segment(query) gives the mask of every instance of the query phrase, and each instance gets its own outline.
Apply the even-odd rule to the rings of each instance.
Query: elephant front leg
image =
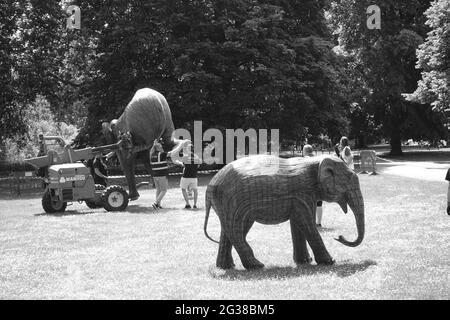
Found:
[[[140,196],[137,190],[136,183],[135,172],[136,166],[136,162],[135,160],[136,156],[134,153],[130,159],[130,177],[128,181],[129,181],[129,193],[130,201],[132,201],[137,200]]]
[[[223,229],[222,229],[220,237],[219,248],[218,254],[216,262],[216,266],[222,269],[229,269],[234,268],[235,265],[232,256],[232,244],[228,237],[226,235]]]
[[[302,264],[309,263],[313,260],[312,259],[309,254],[307,247],[306,239],[300,227],[295,223],[293,219],[290,220],[292,238],[294,254],[293,252],[294,263],[298,264]]]
[[[314,254],[315,261],[319,264],[331,265],[335,263],[335,261],[328,252],[318,231],[315,225],[313,225],[308,228],[308,232],[306,234],[307,239],[310,246]]]
[[[136,154],[127,153],[127,152],[123,150],[119,150],[117,153],[120,163],[125,175],[127,182],[129,191],[129,195],[130,201],[137,200],[140,196],[138,192],[136,187],[135,172],[135,160]]]
[[[315,260],[318,264],[333,264],[334,261],[328,252],[318,231],[316,226],[315,221],[316,200],[313,198],[308,201],[300,201],[296,203],[295,212],[296,212],[291,218],[291,226],[295,225],[296,228],[300,229],[300,233],[303,234],[310,246],[313,252]]]

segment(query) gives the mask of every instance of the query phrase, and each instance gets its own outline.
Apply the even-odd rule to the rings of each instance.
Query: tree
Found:
[[[83,126],[86,115],[83,97],[81,93],[89,81],[95,46],[95,38],[66,28],[66,21],[68,16],[65,11],[66,1],[7,0],[0,4],[0,84],[3,88],[0,92],[0,143],[4,149],[6,138],[11,148],[6,148],[10,153],[10,158],[14,158],[11,153],[12,149],[17,151],[17,157],[23,157],[22,148],[27,148],[30,133],[29,128],[30,122],[29,106],[44,100],[49,104],[49,109],[56,121],[55,128],[62,126],[72,130],[71,125]]]
[[[437,0],[432,2],[431,7],[424,13],[427,18],[426,24],[431,28],[424,43],[420,45],[417,54],[418,59],[416,67],[422,71],[422,78],[419,80],[417,88],[414,93],[405,95],[407,100],[422,103],[430,103],[436,111],[442,111],[450,106],[450,2],[445,0]]]
[[[398,154],[402,152],[401,147],[402,131],[407,120],[413,120],[410,116],[418,106],[405,101],[402,97],[402,93],[413,91],[416,87],[417,81],[420,75],[415,66],[416,58],[415,54],[416,50],[423,40],[428,30],[424,23],[425,21],[423,13],[429,6],[430,0],[405,0],[393,1],[383,0],[376,2],[381,10],[381,29],[369,30],[366,25],[367,17],[366,11],[372,1],[340,0],[333,2],[331,13],[334,27],[339,33],[339,41],[343,48],[354,57],[358,68],[360,68],[370,92],[369,99],[364,107],[373,115],[376,122],[381,123],[385,135],[390,138],[391,148],[391,154]]]
[[[94,64],[97,73],[89,87],[89,135],[94,137],[99,130],[99,120],[108,120],[119,115],[137,89],[148,86],[161,91],[168,99],[176,126],[188,127],[193,119],[203,120],[206,126],[269,128],[282,128],[281,137],[295,137],[306,128],[314,135],[325,133],[346,130],[347,125],[339,80],[343,74],[334,67],[339,63],[332,49],[331,37],[325,23],[324,12],[326,1],[227,0],[215,1],[185,1],[181,0],[155,1],[111,1],[107,4],[100,1],[81,1],[80,5],[83,9],[82,26],[87,33],[94,34],[98,40],[96,50],[99,57]]]
[[[20,107],[17,102],[17,98],[20,94],[18,87],[18,78],[15,70],[17,67],[17,60],[16,53],[20,45],[14,36],[16,32],[16,26],[23,11],[20,2],[8,0],[0,2],[0,88],[0,141],[19,133],[24,133]]]
[[[17,134],[5,140],[6,161],[22,161],[27,157],[32,157],[37,156],[39,150],[38,143],[38,135],[40,134],[56,136],[61,136],[68,144],[75,138],[78,133],[78,129],[73,125],[66,124],[65,122],[57,122],[48,101],[42,96],[38,95],[34,101],[23,108],[23,119],[25,134]]]
[[[50,1],[22,0],[24,7],[22,16],[17,26],[17,39],[22,45],[19,51],[17,70],[20,81],[20,90],[23,95],[23,103],[30,103],[39,95],[44,96],[50,104],[57,121],[75,121],[81,126],[82,122],[77,119],[83,110],[83,97],[81,93],[90,80],[91,64],[95,51],[95,38],[78,30],[67,29],[66,24],[68,15],[64,10],[70,2],[64,1]]]
[[[26,134],[26,122],[24,118],[26,105],[33,103],[39,94],[50,103],[50,107],[58,122],[64,121],[82,126],[86,115],[84,111],[84,102],[80,93],[85,85],[89,80],[92,57],[95,46],[91,38],[75,31],[66,29],[66,21],[67,17],[64,1],[8,0],[0,4],[0,84],[2,88],[0,95],[0,138],[15,137]]]

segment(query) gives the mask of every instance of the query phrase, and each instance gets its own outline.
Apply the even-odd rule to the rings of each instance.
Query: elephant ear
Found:
[[[323,196],[327,199],[337,199],[342,193],[346,191],[342,180],[343,178],[339,162],[328,157],[321,160],[319,165],[318,174],[318,179],[319,183]]]

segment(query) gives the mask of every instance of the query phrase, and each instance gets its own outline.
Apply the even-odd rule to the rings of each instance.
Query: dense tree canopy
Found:
[[[98,128],[98,120],[105,117],[109,120],[119,114],[138,88],[150,86],[165,94],[173,111],[176,126],[190,127],[194,120],[203,120],[207,126],[237,128],[281,128],[282,137],[300,138],[306,131],[314,135],[325,133],[337,135],[347,129],[340,92],[338,60],[332,49],[331,36],[326,26],[324,17],[325,1],[257,1],[253,0],[215,1],[132,1],[125,4],[121,1],[113,1],[106,4],[101,1],[88,1],[80,3],[84,10],[82,24],[87,32],[97,35],[98,43],[96,50],[100,58],[94,63],[98,72],[89,89],[90,132],[93,136]]]
[[[430,0],[377,1],[382,13],[381,30],[368,30],[366,24],[366,10],[371,1],[341,0],[162,0],[89,0],[69,1],[5,0],[0,5],[0,139],[12,138],[30,133],[27,108],[39,98],[47,102],[56,122],[74,123],[81,131],[80,137],[89,134],[90,144],[98,142],[101,121],[107,121],[119,116],[138,88],[151,87],[165,94],[171,107],[176,127],[191,128],[194,120],[202,120],[205,128],[279,128],[281,139],[297,140],[327,136],[334,140],[345,134],[357,140],[358,145],[363,146],[368,138],[384,135],[390,137],[393,151],[399,151],[401,137],[438,137],[442,135],[442,119],[430,109],[430,102],[439,107],[448,102],[444,86],[436,86],[448,80],[448,35],[448,3],[437,0],[428,11]],[[67,7],[71,3],[81,8],[81,29],[66,29]],[[404,100],[402,94],[416,91],[421,70],[423,77],[411,103]],[[422,45],[429,29],[434,30]],[[416,54],[417,47],[419,51],[418,69]]]

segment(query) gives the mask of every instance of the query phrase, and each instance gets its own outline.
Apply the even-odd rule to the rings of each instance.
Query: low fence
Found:
[[[5,177],[0,177],[0,193],[8,193],[12,195],[20,195],[25,192],[43,189],[44,187],[43,180],[39,177],[37,177],[33,171],[25,171],[21,172],[12,172],[9,176]]]
[[[42,178],[37,176],[34,172],[24,171],[26,172],[13,172],[8,176],[4,177],[0,177],[0,194],[6,194],[19,196],[25,193],[42,192],[45,188],[44,182]],[[147,181],[151,178],[151,174],[137,174],[136,177],[137,182],[143,181]],[[118,180],[125,181],[125,176],[121,175],[110,175],[107,180]],[[202,170],[197,173],[207,175],[218,173],[219,169],[214,169],[212,170]],[[170,172],[169,175],[172,176],[181,176],[183,172]]]
[[[7,194],[20,196],[23,193],[38,192],[42,192],[45,187],[43,180],[41,177],[36,176],[35,171],[21,171],[29,167],[17,167],[18,170],[3,176],[0,175],[0,194]],[[376,174],[376,153],[371,150],[363,150],[354,152],[354,158],[356,167],[363,173],[371,172],[371,174]],[[121,180],[120,183],[125,183],[125,176],[120,174],[121,169],[118,167],[107,168],[110,173],[109,180]],[[204,168],[199,170],[199,174],[209,175],[210,174],[214,174],[220,170],[220,168],[208,169],[209,168]],[[151,178],[151,174],[137,174],[136,177],[137,182],[147,181]],[[280,156],[287,158],[301,156],[301,152],[287,152]],[[314,152],[318,155],[334,153],[334,150],[321,150]],[[169,176],[179,176],[183,173],[179,171],[175,172],[169,172]]]

